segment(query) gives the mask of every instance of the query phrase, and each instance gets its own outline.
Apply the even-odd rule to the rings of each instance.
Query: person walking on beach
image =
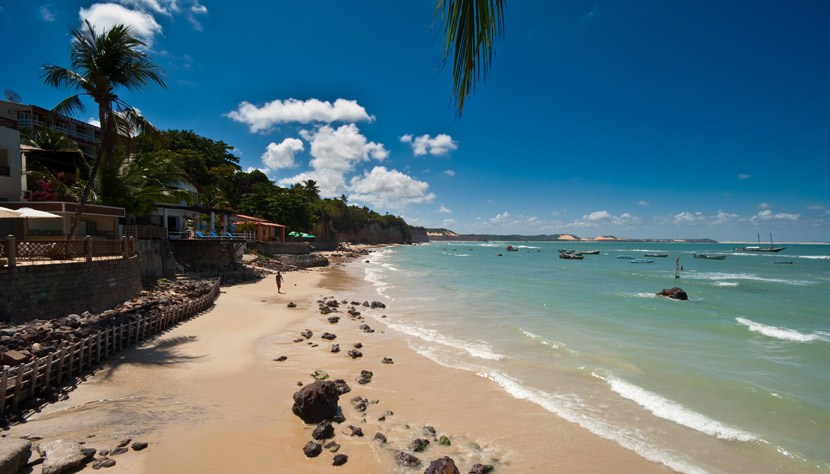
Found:
[[[276,286],[277,284],[278,293],[283,293],[281,292],[281,288],[283,281],[283,277],[280,272],[279,270],[276,275]]]

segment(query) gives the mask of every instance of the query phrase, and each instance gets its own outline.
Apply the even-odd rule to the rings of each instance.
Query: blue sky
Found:
[[[404,216],[410,224],[448,228],[463,233],[572,233],[576,235],[747,240],[773,233],[776,240],[830,241],[830,3],[822,0],[785,3],[756,1],[694,2],[511,1],[506,8],[505,33],[497,44],[493,66],[457,119],[450,98],[451,70],[442,67],[440,27],[433,25],[433,1],[291,1],[131,0],[105,2],[0,0],[0,36],[5,52],[1,87],[18,91],[24,102],[50,108],[69,93],[42,85],[40,64],[68,65],[68,29],[86,18],[103,28],[115,22],[130,23],[148,43],[151,56],[163,68],[168,87],[121,95],[161,129],[187,129],[234,146],[244,168],[260,168],[280,185],[315,178],[326,196],[348,195],[349,202]],[[96,116],[91,106],[81,120]]]

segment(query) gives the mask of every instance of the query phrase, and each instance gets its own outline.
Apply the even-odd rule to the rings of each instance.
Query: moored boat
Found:
[[[631,260],[630,259],[630,263],[644,264],[648,263],[652,263],[655,261],[651,259],[641,258],[636,258]]]
[[[695,253],[694,252],[693,257],[699,259],[720,260],[725,260],[726,255],[704,254],[699,254]]]
[[[601,252],[598,250],[586,250],[582,251],[580,251],[578,252],[584,255],[597,255]]]
[[[635,257],[627,255],[620,255],[616,257],[619,259],[626,259],[631,260],[635,259]]]
[[[793,261],[775,261],[774,264],[793,264]]]
[[[644,253],[644,256],[647,257],[667,257],[668,254],[666,253]]]
[[[518,248],[511,246],[513,245],[509,245],[506,247],[506,251],[518,251]]]
[[[782,251],[787,247],[774,247],[773,245],[772,234],[770,234],[770,243],[769,247],[762,247],[760,243],[760,234],[758,234],[758,246],[752,246],[738,247],[734,248],[734,251],[739,252],[772,252],[776,253]]]
[[[562,259],[571,259],[580,260],[584,259],[583,254],[572,251],[560,251],[559,257]]]

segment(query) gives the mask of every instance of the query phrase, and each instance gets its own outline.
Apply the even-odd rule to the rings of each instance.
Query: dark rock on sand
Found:
[[[328,318],[328,322],[332,324],[335,324],[339,322],[340,318],[339,316],[332,316]]]
[[[359,327],[359,329],[366,333],[373,333],[374,331],[369,325],[365,324],[361,324]]]
[[[429,444],[429,440],[421,438],[412,441],[409,447],[411,449],[415,452],[420,452],[424,451]]]
[[[362,385],[368,384],[372,380],[373,374],[371,371],[363,370],[361,370],[360,376],[356,378],[357,382]]]
[[[441,436],[438,441],[440,445],[445,446],[450,446],[451,444],[451,442],[447,436]]]
[[[131,445],[132,449],[136,451],[140,451],[148,447],[148,443],[146,442],[136,441],[138,442],[135,442]]]
[[[350,425],[348,427],[350,430],[350,436],[364,437],[364,434],[361,428],[356,426]]]
[[[394,364],[394,362],[392,358],[388,357],[384,357],[381,361],[382,364]]]
[[[293,302],[289,302],[287,305],[288,308],[295,308],[297,305]]]
[[[331,348],[331,352],[333,353],[337,353],[340,352],[340,348],[339,344],[333,344]]]
[[[86,461],[87,463],[93,461],[97,451],[95,448],[87,447],[81,447],[81,453],[86,457]],[[0,470],[0,472],[5,472],[1,470]]]
[[[329,378],[329,374],[326,371],[319,369],[314,371],[314,372],[310,374],[314,379],[319,380],[325,380]]]
[[[359,396],[356,396],[351,399],[351,403],[353,407],[359,412],[363,412],[367,409],[368,405],[368,400]]]
[[[656,294],[659,296],[665,296],[672,299],[687,301],[688,299],[687,293],[679,287],[674,287],[669,289],[663,289]]]
[[[326,419],[318,424],[316,428],[312,431],[312,438],[316,440],[321,440],[328,439],[334,437],[334,429],[331,422]]]
[[[313,441],[310,441],[304,446],[303,451],[305,456],[310,458],[318,456],[322,451],[322,447],[320,444]]]
[[[350,387],[347,384],[343,379],[335,379],[334,381],[336,388],[337,392],[341,395],[342,395],[351,391]]]
[[[346,419],[342,412],[338,411],[338,412],[332,419],[333,422],[340,424],[346,421]]]
[[[344,454],[338,454],[334,456],[332,464],[334,466],[340,466],[344,464],[348,461],[348,456]]]
[[[317,381],[313,383],[305,386],[293,394],[294,403],[292,407],[292,412],[299,417],[306,423],[317,423],[327,419],[331,419],[337,414],[339,395],[335,383],[331,381]]]
[[[337,452],[341,446],[337,443],[333,441],[330,441],[323,446],[324,448],[325,449],[333,453]]]
[[[121,440],[118,444],[117,447],[122,448],[120,447],[125,447],[133,440],[129,438]]]
[[[379,432],[377,433],[376,433],[373,439],[376,440],[380,441],[382,444],[387,442],[387,440],[386,436]]]
[[[279,357],[274,359],[274,361],[281,362],[287,360],[287,356],[281,356]]]
[[[335,308],[339,306],[339,304],[337,300],[332,299],[325,302],[326,306],[330,307]]]
[[[474,464],[468,474],[488,474],[494,470],[494,465],[485,465],[478,463]]]
[[[320,313],[324,315],[329,314],[333,311],[332,310],[330,307],[326,306],[321,306],[320,309]]]
[[[336,339],[337,336],[336,335],[331,333],[326,332],[320,336],[322,337],[320,338],[328,340],[332,340]]]
[[[460,474],[460,473],[453,460],[449,456],[445,456],[431,462],[428,468],[424,472],[424,474]]]
[[[408,453],[401,451],[395,457],[397,464],[401,466],[408,467],[419,467],[421,464],[421,460],[418,458]]]
[[[111,451],[110,455],[113,456],[119,455],[128,452],[128,449],[125,447],[117,447]]]
[[[352,345],[356,349],[361,349],[363,347],[362,343],[358,342]]]
[[[92,464],[92,468],[98,470],[96,469],[107,468],[112,467],[116,465],[116,460],[106,457],[97,460]]]
[[[384,303],[376,301],[373,301],[371,304],[371,308],[374,309],[385,309],[386,307],[386,305]]]
[[[348,355],[352,358],[355,359],[361,357],[362,357],[362,352],[357,350],[353,350],[355,349],[348,351]]]
[[[313,335],[312,331],[311,331],[307,329],[299,333],[306,339],[310,339]]]
[[[428,435],[435,439],[436,435],[436,431],[434,427],[427,425],[429,426],[424,426],[423,430],[424,434]]]

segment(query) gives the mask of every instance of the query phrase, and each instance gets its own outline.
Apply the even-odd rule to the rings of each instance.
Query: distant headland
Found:
[[[431,241],[556,241],[579,242],[665,242],[681,243],[683,242],[698,243],[718,243],[717,241],[709,238],[685,239],[652,239],[619,237],[607,235],[602,235],[594,237],[582,237],[571,234],[556,234],[522,235],[516,234],[506,235],[484,234],[459,234],[447,229],[439,228],[441,229],[426,229],[427,238]]]

